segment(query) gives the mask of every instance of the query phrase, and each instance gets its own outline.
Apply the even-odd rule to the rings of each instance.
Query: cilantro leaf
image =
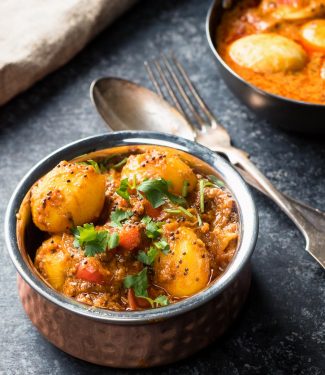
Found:
[[[156,258],[159,253],[159,251],[158,249],[154,247],[150,247],[146,254],[144,251],[140,251],[137,258],[138,260],[146,265],[151,266],[154,262]]]
[[[173,194],[168,191],[169,184],[166,180],[162,178],[152,179],[144,181],[137,187],[137,190],[145,194],[146,197],[153,207],[153,208],[157,208],[164,204],[166,199],[168,199],[173,203],[182,205],[186,204],[186,200],[182,197]]]
[[[164,295],[161,295],[154,299],[154,300],[149,297],[141,297],[149,302],[152,308],[161,306],[165,306],[169,304],[169,302],[168,297]]]
[[[163,253],[166,255],[169,252],[170,248],[170,247],[167,241],[165,241],[167,240],[163,238],[159,241],[154,242],[154,246],[158,249]]]
[[[161,231],[160,226],[156,223],[152,221],[146,225],[146,232],[145,232],[147,237],[152,239],[156,239],[157,238],[161,235]]]
[[[129,201],[130,193],[129,195],[128,189],[129,187],[128,178],[124,178],[126,179],[121,180],[119,189],[117,190],[116,191],[117,194],[126,200]]]
[[[186,205],[187,202],[186,201],[184,197],[178,196],[171,193],[168,193],[167,196],[170,201],[175,204],[180,205]]]
[[[219,187],[223,187],[225,186],[224,182],[217,178],[217,177],[213,175],[209,175],[207,176],[210,181],[216,186]]]
[[[144,216],[141,220],[142,223],[147,224],[152,221],[152,218],[150,216],[146,215],[147,216]]]
[[[118,209],[111,213],[111,218],[110,216],[111,223],[110,225],[114,227],[120,227],[122,226],[121,222],[128,219],[129,218],[133,215],[133,212],[129,210],[125,211],[120,209]]]
[[[119,237],[117,233],[110,234],[107,230],[96,230],[93,224],[85,224],[82,226],[77,226],[77,228],[72,229],[72,234],[73,232],[75,238],[73,243],[76,248],[82,248],[85,252],[85,256],[94,256],[97,254],[105,252],[107,247],[110,249],[117,247],[119,242]]]
[[[74,242],[74,246],[79,247],[83,246],[86,242],[95,240],[97,236],[97,233],[95,229],[93,224],[84,224],[84,227],[78,226],[70,231],[74,234],[75,238]]]
[[[96,240],[87,242],[84,247],[86,257],[87,256],[93,256],[99,253],[102,253],[106,251],[108,238],[109,235],[107,231],[98,231],[97,234]]]
[[[80,247],[84,249],[86,256],[94,256],[95,254],[105,252],[109,235],[108,231],[103,230],[97,232],[93,224],[84,224],[84,226],[77,226],[77,228],[73,229],[72,233],[74,234],[75,238],[74,242],[74,246],[79,248]]]
[[[117,232],[113,232],[109,237],[108,242],[107,240],[107,244],[109,248],[109,249],[113,249],[117,247],[119,243],[119,234]]]
[[[169,303],[168,297],[165,295],[160,295],[154,299],[153,302],[158,306],[167,306]]]
[[[148,297],[148,293],[147,291],[148,285],[147,268],[145,267],[142,271],[135,275],[129,275],[125,277],[123,282],[125,288],[131,288],[135,291],[134,292],[137,297]]]
[[[142,223],[146,224],[146,229],[145,233],[148,238],[154,239],[158,238],[161,234],[161,228],[160,230],[161,224],[162,223],[155,222],[148,216],[144,216],[141,221]]]
[[[166,195],[162,192],[158,190],[152,189],[150,190],[146,188],[144,189],[148,191],[146,191],[145,194],[146,197],[152,206],[153,208],[157,208],[161,206],[165,203]],[[142,183],[138,188],[141,192],[145,192],[139,189],[143,188],[142,187]]]

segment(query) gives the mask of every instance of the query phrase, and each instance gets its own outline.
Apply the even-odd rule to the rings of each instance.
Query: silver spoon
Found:
[[[90,95],[93,103],[99,113],[111,130],[115,131],[128,130],[138,130],[157,131],[169,133],[193,140],[195,136],[191,127],[183,116],[167,102],[148,89],[125,80],[116,78],[101,78],[92,82],[90,89]]]
[[[126,80],[115,78],[102,78],[92,82],[90,89],[90,96],[97,110],[110,129],[115,131],[126,130],[142,130],[159,131],[178,135],[187,138],[191,140],[195,140],[195,135],[191,127],[185,118],[174,108],[152,91]],[[319,230],[325,231],[325,213],[313,208],[290,197],[286,196],[298,211],[305,216],[312,225]],[[248,183],[263,193],[268,196],[267,192],[263,189],[253,177],[238,167],[237,169]],[[324,264],[316,256],[311,253],[322,265]]]

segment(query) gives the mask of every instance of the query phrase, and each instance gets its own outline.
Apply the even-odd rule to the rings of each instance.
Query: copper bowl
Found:
[[[144,132],[116,132],[79,140],[56,151],[41,161],[27,173],[14,192],[7,209],[5,221],[6,242],[12,260],[19,274],[18,281],[19,294],[26,313],[37,328],[50,342],[67,353],[84,360],[102,365],[126,368],[131,367],[147,367],[165,364],[184,358],[202,348],[224,333],[238,315],[248,293],[250,282],[250,259],[256,242],[258,227],[255,206],[250,193],[245,183],[235,170],[223,159],[206,148],[188,140],[162,133]],[[203,291],[178,303],[152,310],[119,312],[91,307],[77,302],[57,292],[41,280],[32,263],[33,256],[30,244],[37,241],[37,234],[31,222],[28,192],[33,183],[55,166],[60,160],[70,160],[81,155],[118,146],[149,145],[168,146],[186,152],[205,162],[215,170],[225,182],[236,200],[240,219],[240,237],[238,249],[230,265],[223,275]],[[16,215],[18,211],[18,221]]]
[[[214,0],[208,12],[206,22],[206,33],[208,42],[211,50],[216,59],[218,69],[222,77],[231,91],[249,108],[259,117],[267,120],[271,123],[289,131],[314,134],[325,134],[325,125],[324,121],[325,115],[325,105],[300,101],[277,95],[267,92],[246,81],[233,70],[226,63],[219,54],[216,44],[216,31],[220,23],[223,12],[227,10],[229,6],[241,0]],[[225,9],[223,3],[228,6]]]

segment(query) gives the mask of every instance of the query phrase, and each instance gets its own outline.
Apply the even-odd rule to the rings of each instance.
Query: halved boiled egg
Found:
[[[325,19],[317,19],[304,24],[301,30],[301,34],[304,42],[308,48],[315,50],[321,51],[325,51]]]
[[[270,15],[275,19],[292,21],[296,20],[305,19],[313,17],[319,17],[325,14],[325,0],[262,0],[260,7],[263,13],[266,13]]]
[[[291,71],[295,71],[303,68],[307,60],[307,56],[304,50],[300,45],[288,38],[272,33],[263,33],[246,36],[237,40],[230,45],[228,52],[232,60],[240,66],[247,68],[260,73],[271,73]]]

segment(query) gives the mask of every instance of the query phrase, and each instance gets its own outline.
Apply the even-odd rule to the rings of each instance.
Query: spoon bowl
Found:
[[[90,94],[92,101],[98,112],[106,123],[113,131],[130,130],[142,130],[158,131],[180,136],[191,140],[195,139],[193,130],[186,120],[179,112],[153,92],[146,88],[126,80],[117,78],[105,77],[92,82],[90,89]]]

